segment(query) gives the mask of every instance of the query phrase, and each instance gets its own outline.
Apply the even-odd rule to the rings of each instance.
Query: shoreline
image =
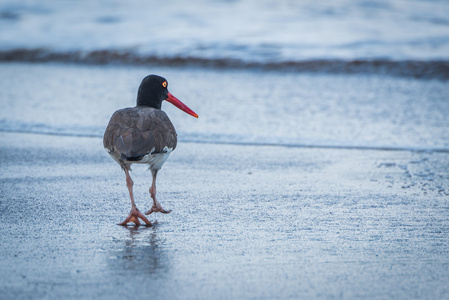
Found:
[[[343,145],[321,144],[295,144],[293,143],[289,144],[285,143],[263,143],[239,141],[224,141],[202,140],[183,139],[182,137],[177,140],[182,143],[201,144],[223,145],[244,146],[270,147],[293,148],[319,149],[350,150],[384,151],[391,151],[425,153],[449,153],[449,148],[407,146],[369,145]],[[49,136],[92,138],[98,138],[103,139],[102,135],[85,133],[68,133],[39,131],[13,130],[6,130],[0,129],[0,133],[27,134]]]

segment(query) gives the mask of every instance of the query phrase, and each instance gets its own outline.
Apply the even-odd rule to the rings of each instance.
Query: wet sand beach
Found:
[[[157,67],[79,66],[67,64],[49,64],[3,63],[1,72],[0,199],[0,294],[2,299],[120,299],[132,297],[159,299],[441,299],[449,297],[449,196],[448,109],[447,81],[367,75],[363,76]],[[153,227],[117,226],[129,212],[129,200],[123,170],[104,152],[101,135],[114,109],[133,105],[136,89],[143,75],[151,73],[166,76],[171,84],[170,90],[200,115],[198,121],[167,105],[162,106],[177,128],[180,142],[158,175],[158,200],[173,213],[150,215]],[[132,174],[135,184],[136,205],[142,210],[149,209],[151,174],[143,167],[136,166]]]
[[[310,1],[248,0],[226,1],[120,1],[0,0],[0,299],[411,299],[449,299],[449,2],[418,0],[360,0]],[[171,214],[151,214],[152,227],[119,226],[129,213],[131,205],[123,171],[104,150],[102,137],[109,120],[115,110],[136,105],[136,92],[143,77],[153,73],[167,78],[169,91],[199,115],[197,120],[165,102],[162,106],[178,132],[178,145],[158,174],[157,190],[159,203]],[[151,175],[144,166],[135,166],[132,172],[137,207],[142,211],[149,210]]]

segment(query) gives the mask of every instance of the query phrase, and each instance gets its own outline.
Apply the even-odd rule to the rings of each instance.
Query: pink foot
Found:
[[[166,214],[171,212],[171,210],[167,210],[163,209],[159,202],[157,201],[155,201],[155,204],[153,204],[152,208],[145,213],[147,215],[148,215],[154,212],[160,212]]]
[[[146,226],[152,226],[151,222],[136,208],[132,208],[130,213],[128,217],[122,222],[117,225],[127,226],[129,222],[131,222],[138,226],[142,225],[141,224],[139,220],[139,218],[143,220],[145,222]]]

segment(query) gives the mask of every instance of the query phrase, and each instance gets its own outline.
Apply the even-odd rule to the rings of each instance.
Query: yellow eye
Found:
[[[167,86],[167,81],[164,81],[162,84],[162,85],[165,89]]]

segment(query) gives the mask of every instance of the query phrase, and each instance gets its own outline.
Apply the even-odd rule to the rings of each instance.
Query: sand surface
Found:
[[[158,188],[159,199],[165,208],[174,210],[170,215],[152,215],[150,220],[157,221],[153,228],[116,226],[129,212],[129,202],[123,173],[101,148],[101,139],[1,133],[2,150],[0,250],[0,290],[4,299],[83,298],[123,299],[131,295],[156,299],[349,298],[443,299],[449,295],[448,218],[448,195],[439,186],[448,182],[449,155],[390,151],[329,150],[182,143],[160,172]],[[138,208],[145,210],[151,206],[148,191],[151,175],[143,168],[136,168],[133,173]]]

